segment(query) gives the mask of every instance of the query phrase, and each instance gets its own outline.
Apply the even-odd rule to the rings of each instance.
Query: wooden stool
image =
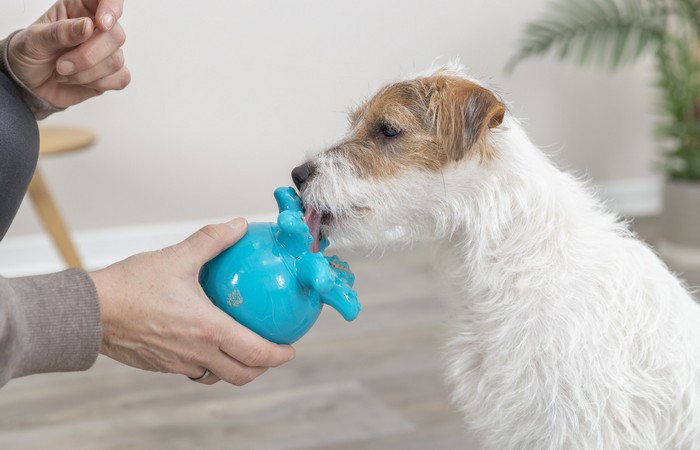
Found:
[[[57,207],[42,177],[38,164],[28,190],[29,195],[45,228],[49,233],[68,267],[83,267],[80,259]],[[95,136],[93,132],[84,129],[68,127],[40,127],[40,157],[70,152],[86,148],[95,142]]]

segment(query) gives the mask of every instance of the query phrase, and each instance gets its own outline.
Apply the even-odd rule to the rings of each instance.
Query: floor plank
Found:
[[[411,431],[415,426],[374,397],[365,387],[355,382],[339,382],[295,388],[289,388],[252,395],[230,395],[204,399],[195,395],[160,395],[134,401],[133,395],[126,399],[111,398],[118,407],[100,410],[99,414],[86,415],[78,420],[57,420],[27,428],[19,427],[3,431],[0,441],[2,448],[23,449],[67,448],[76,449],[115,449],[132,448],[165,449],[215,448],[270,449],[281,450],[311,448],[315,446],[368,440]]]

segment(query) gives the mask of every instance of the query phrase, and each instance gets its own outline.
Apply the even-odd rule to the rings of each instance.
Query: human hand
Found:
[[[103,340],[101,353],[128,365],[147,370],[182,374],[195,378],[201,376],[207,368],[213,373],[201,382],[212,385],[220,379],[239,386],[250,382],[270,367],[276,367],[292,359],[295,353],[291,346],[275,344],[264,339],[238,323],[210,302],[199,285],[198,276],[202,265],[236,242],[247,232],[247,222],[243,219],[237,219],[226,224],[208,225],[180,243],[157,251],[138,254],[92,274],[99,295],[103,327]]]
[[[124,57],[121,48],[125,41],[125,33],[118,21],[122,14],[123,0],[58,0],[49,10],[30,26],[14,35],[9,44],[7,58],[13,73],[38,96],[56,107],[63,108],[71,106],[110,90],[121,90],[130,83],[130,72],[124,65]]]

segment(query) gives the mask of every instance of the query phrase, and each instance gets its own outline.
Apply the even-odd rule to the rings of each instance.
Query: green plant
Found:
[[[661,121],[657,131],[665,146],[665,170],[671,178],[700,181],[700,0],[559,0],[550,4],[550,12],[541,19],[527,24],[518,51],[508,64],[507,70],[512,71],[523,60],[552,53],[561,60],[572,59],[581,64],[592,62],[613,69],[637,60],[643,54],[651,52],[655,55],[656,85],[660,93],[658,105]]]

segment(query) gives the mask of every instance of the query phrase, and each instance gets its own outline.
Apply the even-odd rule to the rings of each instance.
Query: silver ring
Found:
[[[189,379],[193,381],[200,382],[206,380],[212,373],[209,369],[205,369],[204,373],[200,376],[195,378],[191,377],[188,376]]]

